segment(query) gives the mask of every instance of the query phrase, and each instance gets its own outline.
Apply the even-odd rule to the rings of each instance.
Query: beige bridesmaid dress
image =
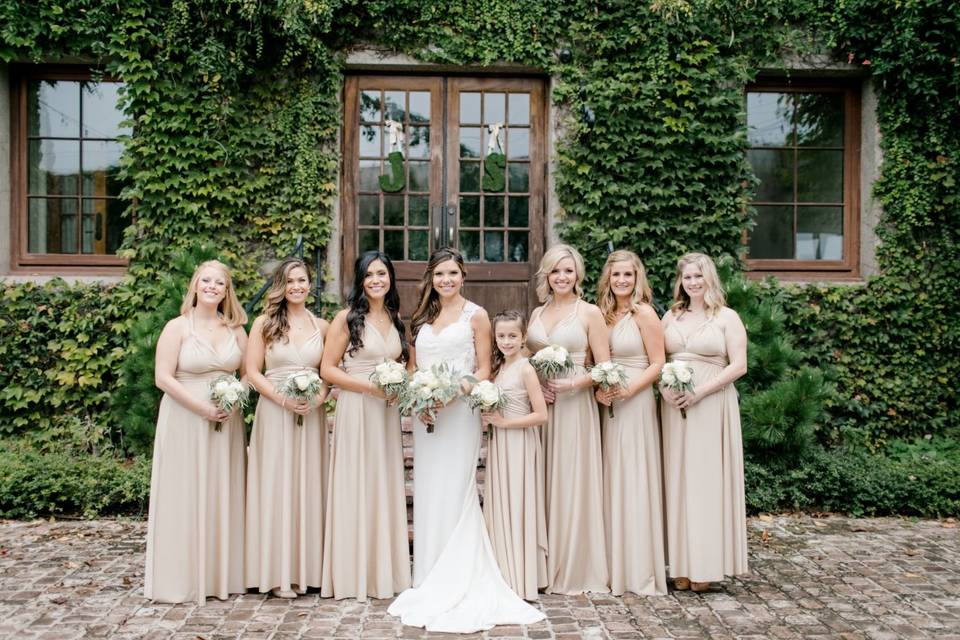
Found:
[[[528,601],[538,600],[538,589],[547,587],[547,569],[546,560],[547,546],[543,459],[539,425],[525,428],[493,428],[488,444],[484,493],[483,515],[497,562],[504,580],[521,597]],[[527,359],[521,358],[515,362],[502,368],[495,381],[503,391],[508,403],[501,413],[507,418],[526,416],[533,411],[522,379],[522,372]]]
[[[747,542],[741,428],[737,391],[732,383],[685,409],[688,417],[683,420],[680,410],[661,402],[665,474],[668,563],[671,576],[688,578],[696,582],[722,581],[723,577],[748,573]],[[718,375],[728,364],[723,327],[713,315],[685,336],[671,315],[666,325],[664,338],[668,361],[687,363],[694,371],[694,391]]]
[[[329,476],[329,486],[323,550],[324,565],[321,596],[337,598],[390,598],[410,586],[410,564],[400,416],[397,407],[370,395],[341,389],[337,402]],[[391,326],[386,338],[373,325],[367,322],[363,334],[363,347],[343,357],[343,369],[352,377],[367,381],[376,366],[385,361],[399,359],[402,348],[397,328]]]
[[[548,420],[543,430],[548,551],[548,592],[573,595],[585,592],[609,592],[603,517],[603,488],[601,438],[598,407],[591,387],[559,394],[554,403],[548,407]],[[548,335],[537,310],[531,321],[528,333],[527,344],[532,353],[552,344],[562,346],[568,351],[575,365],[571,375],[583,375],[588,346],[588,336],[577,315],[579,300],[570,315],[558,322]]]
[[[245,591],[243,582],[245,435],[242,415],[234,413],[217,432],[207,419],[187,409],[166,393],[161,400],[154,443],[147,540],[144,597],[158,602],[175,603],[194,601],[202,605],[208,595],[224,600],[231,594]],[[209,382],[222,375],[234,375],[242,362],[242,353],[232,332],[228,345],[220,352],[195,331],[191,312],[187,315],[189,334],[182,342],[177,361],[176,379],[196,398],[209,399]]]
[[[257,406],[249,450],[247,485],[246,550],[246,586],[264,592],[274,589],[303,591],[310,587],[321,587],[328,447],[325,409],[321,405],[305,416],[301,427],[296,424],[296,414],[261,396]],[[305,370],[317,371],[323,348],[323,332],[314,320],[315,332],[300,346],[291,340],[271,342],[265,353],[266,379],[278,387],[293,373]]]
[[[601,407],[603,452],[604,512],[607,557],[612,594],[620,595],[627,591],[642,595],[664,595],[666,591],[661,482],[660,433],[656,404],[652,387],[647,387],[628,400],[615,402],[612,419],[605,407]],[[640,331],[632,314],[626,314],[611,330],[610,341],[612,360],[624,367],[630,381],[643,374],[649,362]]]

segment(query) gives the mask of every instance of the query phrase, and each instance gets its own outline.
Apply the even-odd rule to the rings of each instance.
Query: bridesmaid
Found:
[[[243,374],[243,354],[247,340],[243,328],[247,318],[236,297],[228,268],[218,261],[206,261],[196,268],[181,307],[181,315],[166,324],[157,343],[155,373],[156,386],[164,392],[160,405],[154,447],[149,508],[144,596],[157,602],[178,603],[193,601],[202,606],[209,595],[225,600],[230,593],[243,593],[244,450],[245,434],[242,416],[238,410],[228,415],[209,400],[209,381],[223,375]]]
[[[663,333],[658,315],[651,305],[651,292],[644,268],[638,256],[631,251],[619,250],[608,255],[598,286],[598,305],[610,330],[610,347],[613,361],[623,366],[628,376],[628,386],[624,389],[596,390],[596,398],[604,406],[617,405],[612,419],[606,410],[601,411],[603,451],[604,511],[607,557],[612,593],[619,596],[628,591],[642,595],[662,595],[666,593],[662,506],[660,437],[656,403],[652,388],[664,363]]]
[[[599,413],[592,389],[592,381],[584,366],[589,350],[596,362],[608,361],[609,357],[608,331],[600,310],[596,306],[580,300],[584,269],[582,256],[569,245],[556,245],[544,254],[537,275],[537,294],[543,305],[533,311],[526,344],[533,353],[553,343],[568,349],[575,365],[573,374],[543,383],[546,402],[553,404],[543,434],[546,474],[547,535],[549,543],[548,566],[548,592],[575,595],[586,591],[609,592],[602,504],[603,489]]]
[[[310,275],[306,264],[298,258],[287,258],[275,268],[264,313],[253,322],[245,365],[250,381],[260,394],[251,437],[247,483],[246,554],[246,585],[261,592],[272,591],[276,597],[292,598],[309,587],[321,587],[328,444],[326,418],[322,404],[326,391],[309,401],[295,400],[278,393],[277,389],[291,374],[305,370],[317,371],[321,359],[326,322],[315,317],[305,306],[310,287]],[[296,424],[297,415],[304,417],[302,426]]]
[[[736,312],[725,306],[725,296],[712,259],[700,253],[688,253],[679,259],[674,290],[674,303],[662,320],[668,361],[688,364],[694,371],[692,391],[678,394],[661,386],[666,498],[668,564],[677,590],[708,591],[711,582],[722,581],[724,576],[747,573],[747,548],[741,427],[737,392],[733,383],[747,371],[747,338],[745,328]],[[687,419],[682,418],[680,409],[686,409]]]
[[[488,446],[483,511],[492,546],[503,578],[519,596],[529,601],[538,600],[538,588],[546,588],[546,557],[547,547],[543,476],[543,459],[539,426],[547,421],[547,408],[535,370],[521,354],[525,337],[525,319],[521,311],[504,311],[495,316],[492,325],[494,335],[493,354],[493,375],[508,401],[506,407],[500,412],[482,414],[482,423],[494,425]]]
[[[410,355],[404,327],[399,315],[400,303],[393,264],[383,252],[369,250],[356,260],[353,287],[348,298],[349,308],[338,313],[328,332],[321,365],[323,379],[340,389],[335,418],[323,553],[324,563],[321,597],[350,598],[389,598],[410,586],[410,565],[400,417],[398,410],[369,378],[377,364],[390,360],[406,363]]]

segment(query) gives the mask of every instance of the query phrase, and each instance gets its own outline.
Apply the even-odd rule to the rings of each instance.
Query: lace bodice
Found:
[[[472,316],[480,307],[468,300],[458,320],[436,333],[430,324],[426,324],[420,330],[415,341],[417,364],[418,368],[427,368],[440,363],[446,363],[461,374],[472,374],[477,368],[474,334],[471,324]]]

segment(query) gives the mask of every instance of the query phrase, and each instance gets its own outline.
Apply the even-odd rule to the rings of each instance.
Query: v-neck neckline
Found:
[[[469,303],[470,302],[464,298],[464,302],[455,320],[437,331],[432,323],[428,324],[431,330],[432,334],[436,337],[440,336],[445,331],[456,324],[460,323]]]
[[[375,324],[371,322],[369,318],[365,317],[364,320],[365,324],[370,326],[373,330],[380,338],[384,344],[388,342],[390,335],[391,330],[396,328],[392,323],[388,325],[387,335],[385,335],[377,328]]]
[[[298,353],[321,331],[321,327],[317,326],[316,319],[311,313],[309,317],[311,325],[314,327],[314,331],[299,345],[294,341],[292,335],[288,335],[288,341]]]
[[[223,355],[223,351],[217,349],[215,345],[201,334],[196,328],[195,315],[191,310],[190,317],[190,325],[191,333],[195,338],[199,342],[205,346],[209,350],[218,358],[224,361],[227,356]],[[225,345],[225,351],[229,351],[234,343],[236,345],[236,337],[233,331],[228,326],[227,329],[229,335]]]
[[[713,319],[706,315],[705,318],[693,331],[686,335],[678,326],[680,320],[675,320],[672,324],[680,337],[685,349],[691,339],[698,333]]]
[[[550,337],[555,330],[564,323],[576,316],[577,311],[580,300],[579,299],[573,304],[573,308],[571,312],[559,320],[557,320],[549,331],[547,330],[543,320],[543,310],[537,315],[537,319],[545,333],[546,337]]]

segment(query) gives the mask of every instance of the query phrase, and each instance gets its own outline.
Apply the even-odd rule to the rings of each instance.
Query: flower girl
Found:
[[[488,446],[483,512],[490,538],[499,567],[505,580],[518,595],[527,600],[537,600],[539,588],[546,587],[546,531],[543,459],[539,426],[547,420],[547,409],[536,372],[521,352],[525,338],[525,318],[519,310],[499,313],[493,320],[494,345],[493,352],[493,373],[505,399],[505,406],[501,411],[482,413],[483,423],[493,426]]]

